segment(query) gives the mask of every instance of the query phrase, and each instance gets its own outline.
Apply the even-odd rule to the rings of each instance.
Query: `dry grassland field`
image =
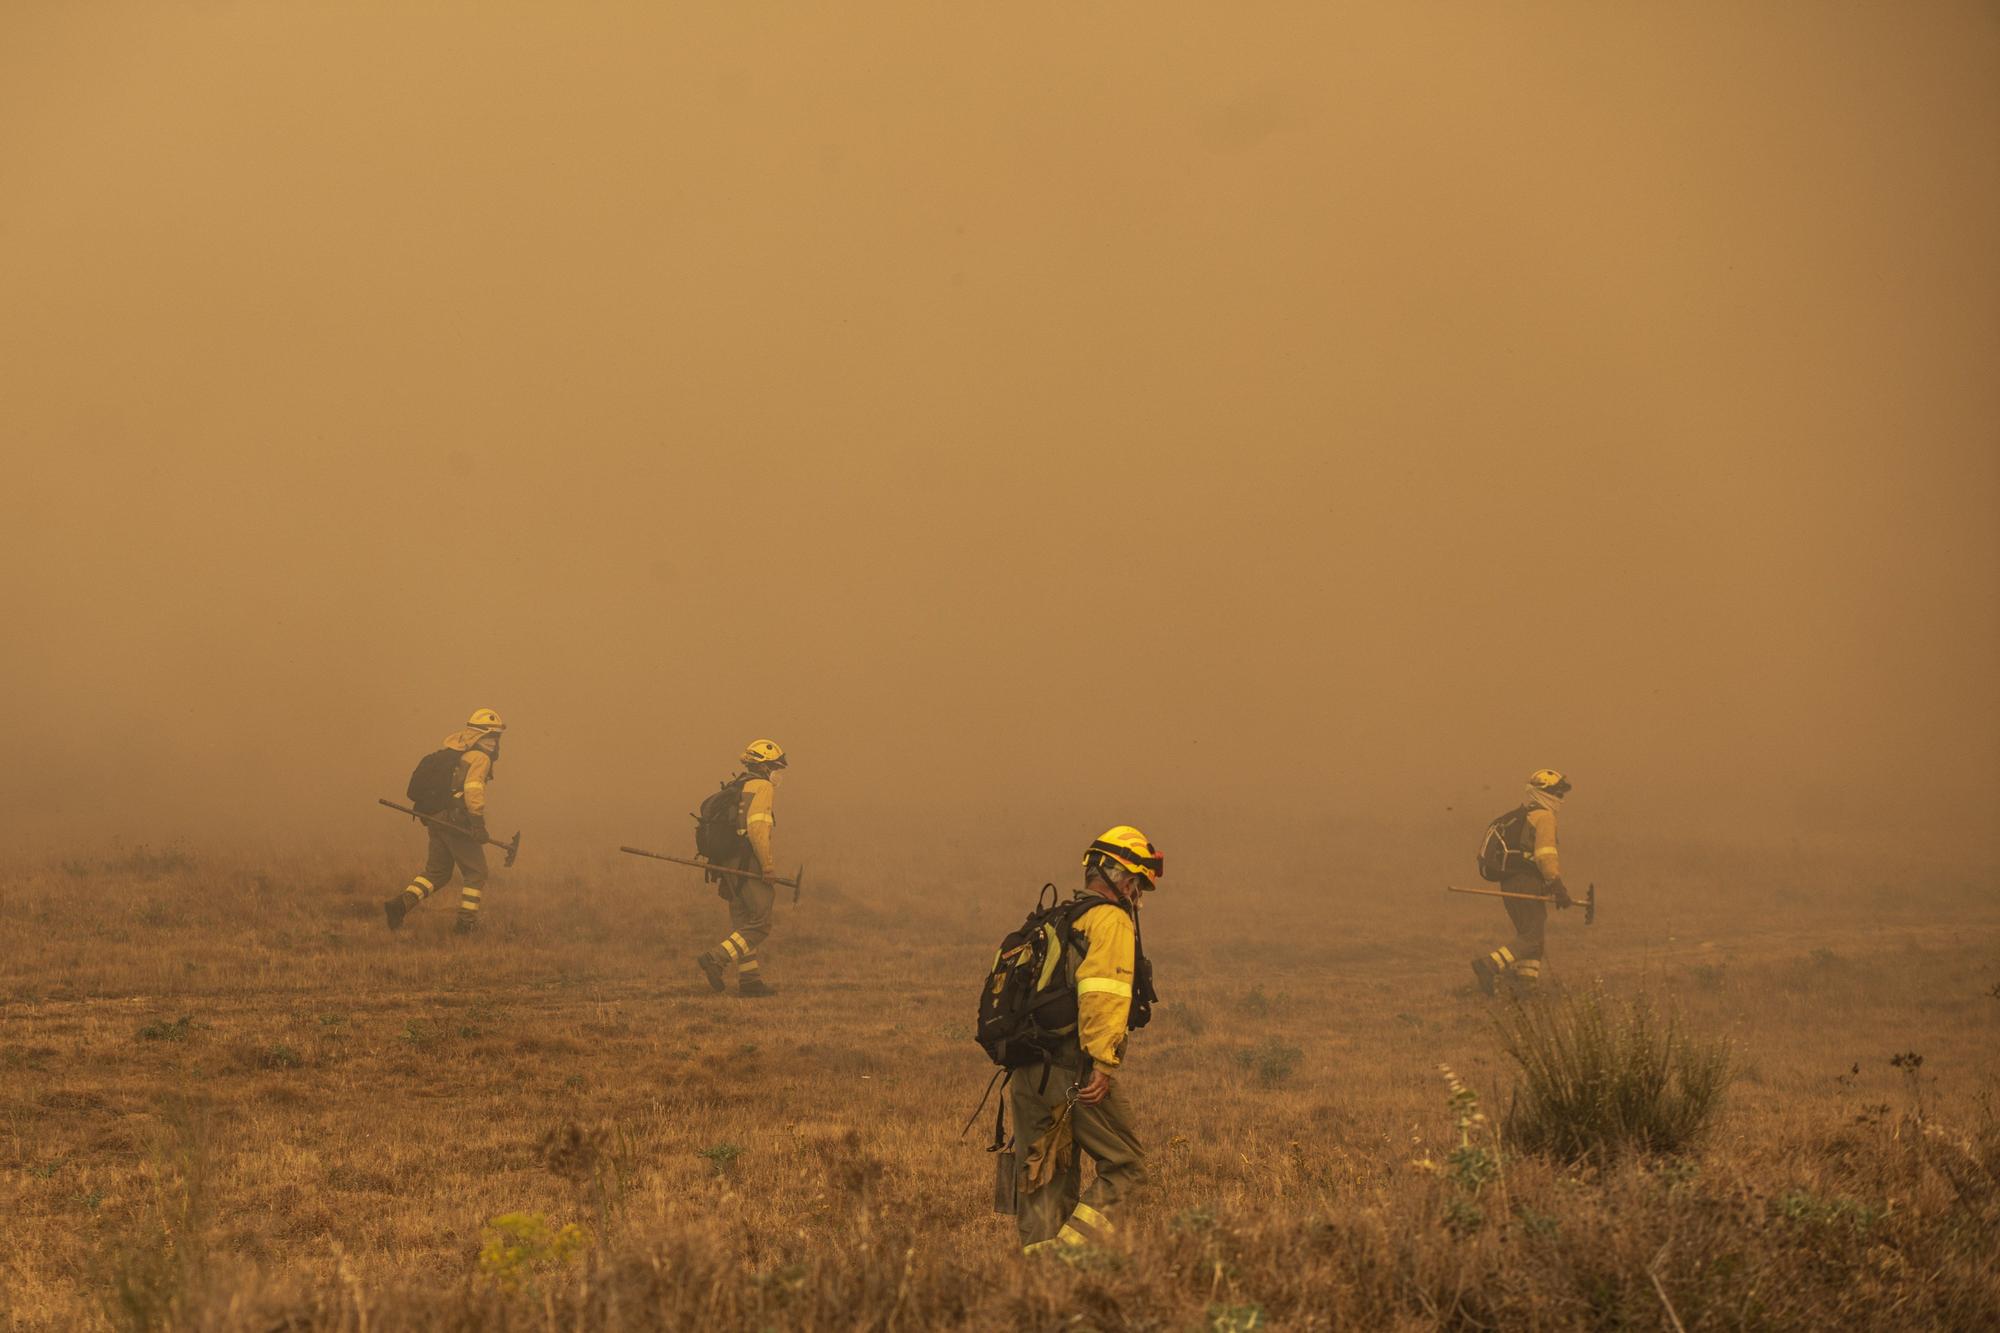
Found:
[[[1163,1004],[1132,1045],[1127,1083],[1154,1171],[1110,1249],[1026,1260],[991,1203],[990,1112],[959,1137],[990,1070],[970,1038],[972,997],[998,937],[1018,922],[1042,879],[1076,875],[1066,849],[987,864],[956,886],[892,856],[825,854],[765,951],[776,1000],[711,995],[689,957],[724,932],[723,907],[694,874],[597,851],[533,849],[493,879],[484,934],[455,939],[447,893],[389,934],[379,904],[414,868],[420,837],[337,854],[106,847],[9,867],[0,904],[0,1295],[8,1328],[366,1329],[469,1328],[1991,1328],[2000,1325],[2000,954],[1991,878],[1932,867],[1869,868],[1723,850],[1664,864],[1576,838],[1574,873],[1599,880],[1599,920],[1552,919],[1551,991],[1649,1000],[1696,1038],[1729,1042],[1737,1069],[1711,1134],[1691,1152],[1562,1165],[1493,1142],[1517,1076],[1496,1035],[1507,1008],[1471,990],[1468,957],[1507,936],[1497,903],[1451,897],[1385,858],[1207,868],[1159,829],[1173,871],[1145,916]],[[1468,1170],[1445,1066],[1479,1099],[1469,1141],[1492,1169]]]

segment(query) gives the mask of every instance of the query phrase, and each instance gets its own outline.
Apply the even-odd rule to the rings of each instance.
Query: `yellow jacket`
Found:
[[[738,833],[747,840],[757,860],[760,872],[767,875],[776,875],[773,847],[775,786],[770,780],[753,776],[743,783],[738,806]]]
[[[492,773],[492,757],[477,745],[486,733],[469,727],[444,738],[443,747],[461,751],[462,756],[454,772],[452,788],[454,799],[461,801],[466,812],[471,815],[482,815],[485,808],[485,787]]]
[[[1078,1039],[1095,1067],[1108,1070],[1119,1068],[1124,1052],[1133,991],[1137,951],[1135,922],[1123,908],[1108,900],[1077,915],[1074,925],[1086,937],[1087,947],[1074,972],[1078,1006]]]
[[[1544,882],[1552,884],[1561,879],[1557,842],[1556,812],[1543,807],[1529,810],[1527,821],[1533,835],[1533,864]]]

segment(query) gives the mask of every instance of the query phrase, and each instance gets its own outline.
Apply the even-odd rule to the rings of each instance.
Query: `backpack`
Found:
[[[738,820],[742,789],[750,775],[744,774],[720,785],[720,789],[702,802],[697,813],[691,816],[696,824],[695,838],[697,853],[712,862],[721,862],[734,859],[747,847],[747,839],[742,833]]]
[[[1075,1039],[1078,1014],[1072,945],[1081,950],[1085,943],[1074,923],[1083,913],[1111,900],[1087,898],[1058,902],[1056,886],[1045,883],[1036,906],[1019,928],[1004,937],[981,988],[975,1039],[997,1066],[1013,1069],[1053,1059],[1063,1045]],[[1128,1031],[1146,1026],[1155,999],[1150,963],[1135,942],[1134,981]]]
[[[1498,883],[1510,872],[1532,862],[1533,839],[1527,818],[1534,806],[1523,805],[1497,817],[1488,825],[1478,856],[1478,871],[1483,880]]]
[[[415,766],[406,788],[406,795],[413,808],[425,814],[438,814],[450,808],[454,797],[454,781],[459,763],[464,757],[463,752],[449,747],[443,747],[424,756]]]

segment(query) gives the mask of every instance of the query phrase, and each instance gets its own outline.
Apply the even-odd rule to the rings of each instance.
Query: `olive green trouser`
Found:
[[[1048,1132],[1062,1114],[1074,1088],[1087,1079],[1087,1064],[1058,1064],[1029,1066],[1013,1071],[1008,1093],[1017,1165],[1018,1230],[1024,1249],[1049,1241],[1075,1245],[1106,1242],[1112,1227],[1109,1212],[1145,1181],[1145,1153],[1133,1127],[1121,1082],[1116,1075],[1108,1094],[1094,1106],[1075,1102],[1068,1111],[1070,1141],[1056,1158],[1053,1176],[1041,1188],[1031,1190],[1028,1176],[1033,1145]],[[1081,1189],[1081,1154],[1089,1154],[1097,1173],[1088,1190]]]
[[[737,966],[739,979],[760,976],[761,963],[757,956],[757,948],[771,933],[775,887],[767,882],[740,876],[719,876],[718,893],[728,901],[732,932],[711,951],[713,956]],[[739,868],[756,869],[757,864],[753,856],[739,859]]]
[[[460,910],[470,915],[480,911],[483,887],[489,875],[483,846],[469,831],[430,824],[428,854],[424,870],[406,886],[405,892],[414,893],[420,901],[446,885],[456,868],[462,877]]]
[[[1545,903],[1527,901],[1517,898],[1505,898],[1500,900],[1515,928],[1515,937],[1511,943],[1496,949],[1488,955],[1500,973],[1509,974],[1519,981],[1534,982],[1541,978],[1548,908]],[[1537,872],[1523,875],[1510,875],[1502,881],[1500,888],[1507,893],[1547,895],[1550,891]]]

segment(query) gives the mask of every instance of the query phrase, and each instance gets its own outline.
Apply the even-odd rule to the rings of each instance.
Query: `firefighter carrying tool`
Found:
[[[1497,893],[1515,929],[1514,940],[1475,957],[1471,964],[1477,984],[1485,994],[1494,995],[1502,978],[1517,990],[1531,989],[1542,980],[1548,904],[1567,910],[1574,902],[1563,883],[1557,846],[1557,814],[1572,785],[1564,773],[1542,768],[1529,776],[1524,803],[1490,822],[1478,859],[1481,877],[1500,886]],[[1594,894],[1586,918],[1594,918]]]
[[[465,727],[445,738],[440,748],[421,758],[413,772],[406,793],[411,803],[406,812],[425,822],[430,836],[426,865],[399,894],[383,902],[388,929],[399,929],[410,911],[448,882],[455,867],[463,880],[455,930],[461,934],[471,933],[478,923],[487,869],[483,846],[493,844],[485,823],[486,788],[496,770],[505,723],[494,710],[482,708],[472,713]],[[520,840],[517,834],[506,858],[511,866]]]
[[[698,858],[707,863],[708,877],[718,883],[717,894],[729,904],[732,932],[715,946],[695,958],[712,990],[726,990],[725,970],[734,963],[740,996],[759,999],[776,993],[763,979],[757,948],[770,935],[777,879],[773,849],[775,790],[789,764],[779,744],[762,738],[752,741],[738,758],[744,770],[704,801],[695,819]]]

